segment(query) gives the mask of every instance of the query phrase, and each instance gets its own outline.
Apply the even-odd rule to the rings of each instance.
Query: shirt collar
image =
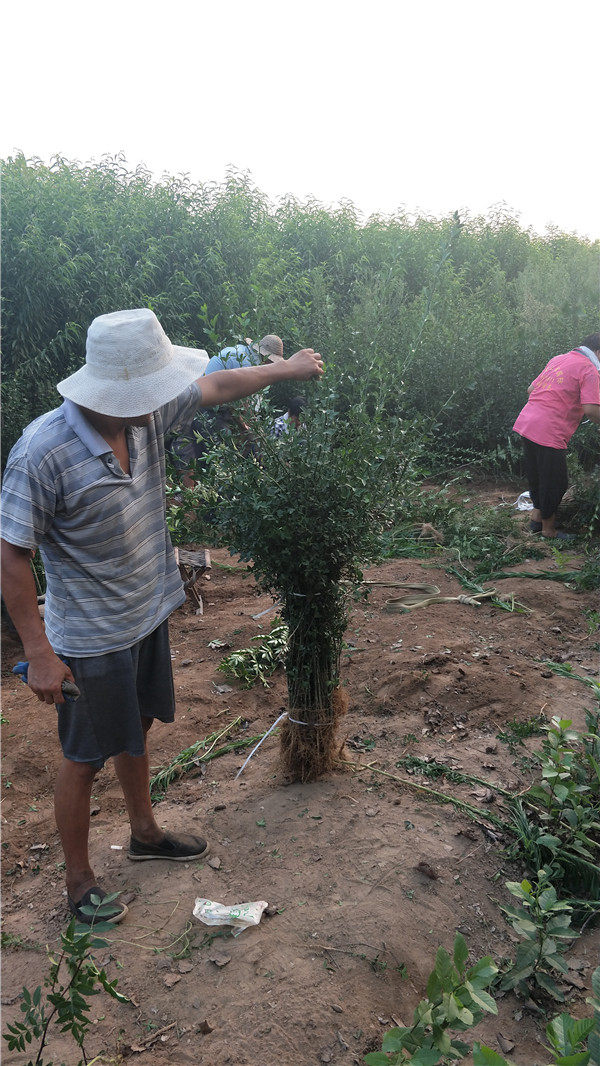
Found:
[[[593,351],[589,348],[583,345],[582,345],[576,350],[583,355],[594,365],[596,369],[600,372],[600,361]]]
[[[112,449],[103,438],[85,417],[81,409],[69,399],[65,399],[62,405],[62,412],[66,422],[93,456],[100,456],[111,453]]]

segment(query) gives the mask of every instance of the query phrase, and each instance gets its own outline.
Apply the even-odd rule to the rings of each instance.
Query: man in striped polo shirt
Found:
[[[29,664],[27,682],[42,703],[56,704],[63,757],[55,788],[55,814],[64,852],[69,907],[83,921],[91,921],[80,909],[105,896],[90,865],[88,849],[90,799],[94,777],[111,757],[124,794],[131,826],[129,857],[136,861],[155,859],[187,861],[206,857],[209,844],[199,836],[164,833],[155,820],[149,796],[149,765],[146,736],[154,718],[167,722],[174,720],[174,697],[167,627],[168,615],[185,600],[165,520],[164,433],[169,430],[187,428],[199,406],[212,407],[248,396],[280,380],[307,380],[324,372],[320,355],[306,348],[285,361],[216,372],[202,379],[208,360],[206,352],[172,345],[152,311],[139,309],[99,316],[88,329],[85,366],[57,385],[64,404],[30,423],[8,457],[2,492],[2,570],[4,599],[21,638]],[[39,547],[47,577],[45,623],[41,623],[30,564],[31,550]],[[76,700],[63,697],[62,684],[74,681],[82,695]],[[121,921],[128,909],[117,901],[112,905],[112,921]]]

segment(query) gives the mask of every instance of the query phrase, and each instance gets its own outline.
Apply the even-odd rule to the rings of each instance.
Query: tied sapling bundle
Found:
[[[346,692],[340,687],[340,659],[352,593],[359,588],[362,577],[361,566],[378,555],[381,532],[390,518],[400,464],[406,467],[406,453],[401,457],[398,443],[399,423],[358,405],[340,418],[332,402],[309,413],[300,429],[276,440],[269,435],[267,422],[258,420],[252,429],[259,442],[260,459],[245,458],[233,447],[225,447],[211,457],[209,478],[219,502],[215,511],[224,542],[250,564],[260,586],[277,597],[281,604],[280,615],[290,631],[285,661],[290,713],[280,731],[283,769],[293,780],[311,781],[334,766],[340,750],[336,727],[347,706]]]
[[[347,708],[347,695],[340,685],[340,659],[352,594],[360,589],[363,565],[381,555],[383,531],[397,519],[400,481],[414,473],[414,460],[423,450],[433,419],[403,418],[405,390],[402,375],[417,358],[439,280],[460,231],[460,219],[455,215],[429,286],[423,293],[424,304],[418,331],[409,352],[392,364],[385,356],[377,320],[362,336],[356,332],[353,342],[368,355],[354,364],[334,356],[332,370],[335,384],[328,394],[321,383],[313,393],[313,404],[303,411],[302,426],[274,440],[267,407],[248,418],[257,448],[255,457],[245,456],[233,442],[211,454],[207,479],[213,494],[213,511],[224,542],[250,564],[260,585],[282,602],[281,616],[290,631],[285,666],[290,710],[281,730],[281,754],[284,771],[294,780],[311,781],[334,766],[340,750],[336,726]]]

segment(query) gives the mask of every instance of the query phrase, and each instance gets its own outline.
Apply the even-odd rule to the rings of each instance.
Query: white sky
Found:
[[[56,153],[83,161],[122,151],[132,167],[143,161],[155,174],[187,172],[193,180],[223,180],[228,164],[249,170],[256,184],[271,198],[287,193],[331,203],[350,198],[363,213],[400,208],[442,216],[457,208],[475,215],[502,201],[518,214],[522,224],[543,232],[547,224],[600,239],[600,109],[598,105],[599,0],[575,0],[563,5],[545,0],[445,0],[370,0],[354,6],[350,0],[162,0],[14,1],[3,6],[1,157],[18,151],[47,160]]]

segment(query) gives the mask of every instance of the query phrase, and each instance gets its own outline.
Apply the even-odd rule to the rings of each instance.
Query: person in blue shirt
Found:
[[[249,429],[241,416],[228,407],[221,407],[220,411],[205,409],[195,416],[186,435],[171,435],[167,440],[166,447],[175,468],[185,487],[193,488],[196,482],[191,469],[196,461],[202,461],[203,457],[225,431],[240,437],[249,453],[254,453]],[[270,334],[264,336],[257,344],[247,337],[243,343],[223,348],[209,360],[204,373],[205,377],[216,371],[263,364],[268,362],[275,363],[283,359],[283,341],[279,336]]]
[[[283,343],[280,337],[271,334],[265,336],[256,344],[250,338],[246,338],[244,343],[223,348],[219,353],[210,359],[205,372],[205,376],[219,370],[236,368],[242,366],[258,365],[266,361],[275,362],[283,358]]]

